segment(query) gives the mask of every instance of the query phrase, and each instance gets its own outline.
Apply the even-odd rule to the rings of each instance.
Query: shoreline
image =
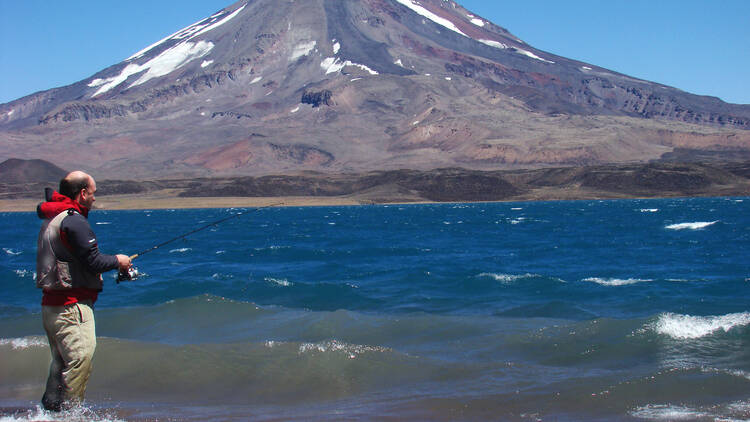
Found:
[[[362,206],[367,205],[412,204],[465,203],[488,203],[557,201],[596,200],[653,199],[707,197],[746,197],[750,195],[724,194],[718,192],[712,195],[667,195],[651,196],[629,195],[603,195],[599,192],[574,192],[557,190],[517,196],[501,200],[485,200],[435,201],[423,199],[414,199],[394,198],[390,200],[375,201],[355,196],[285,196],[263,197],[184,197],[148,194],[144,195],[126,194],[101,196],[96,202],[93,210],[143,210],[176,209],[284,207]],[[0,212],[34,212],[42,199],[21,198],[23,199],[0,199]]]
[[[96,200],[93,210],[138,210],[161,209],[188,209],[211,208],[250,208],[274,206],[329,206],[366,205],[359,201],[348,198],[308,197],[205,197],[193,198],[171,197],[127,195],[108,195]],[[0,212],[35,212],[37,206],[43,199],[0,199]]]

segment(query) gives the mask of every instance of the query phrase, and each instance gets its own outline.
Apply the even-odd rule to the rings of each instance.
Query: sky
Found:
[[[750,0],[459,0],[460,4],[472,12],[504,28],[537,49],[599,66],[634,77],[664,84],[695,94],[716,96],[727,102],[750,104]],[[126,2],[107,0],[0,0],[0,103],[5,103],[32,93],[77,82],[123,60],[143,48],[232,4],[234,0],[130,0]]]

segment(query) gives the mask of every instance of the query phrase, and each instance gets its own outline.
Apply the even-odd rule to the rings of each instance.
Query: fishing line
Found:
[[[188,236],[232,219],[267,208],[284,204],[282,202],[254,208],[248,211],[239,212],[212,222],[200,227],[170,239],[144,250],[129,257],[131,261],[145,254],[153,251],[175,241],[186,238]],[[138,270],[132,266],[127,272],[121,271],[118,275],[117,282],[124,281],[130,281],[135,280],[138,276]]]

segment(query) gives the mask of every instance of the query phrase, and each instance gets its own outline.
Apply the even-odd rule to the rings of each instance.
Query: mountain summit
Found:
[[[750,105],[727,104],[716,98],[699,96],[537,50],[506,30],[448,0],[250,0],[234,4],[147,47],[132,56],[75,84],[40,92],[0,106],[0,158],[46,159],[69,169],[93,162],[96,172],[109,178],[277,174],[313,170],[333,173],[404,168],[423,169],[457,166],[478,169],[490,169],[649,161],[676,155],[687,160],[709,154],[724,159],[750,151]]]

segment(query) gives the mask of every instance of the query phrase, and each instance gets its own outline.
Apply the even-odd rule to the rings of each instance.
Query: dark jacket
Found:
[[[42,304],[49,306],[58,306],[70,304],[85,300],[94,302],[102,288],[101,273],[118,268],[118,262],[115,256],[100,253],[96,237],[87,219],[88,209],[69,198],[56,192],[49,192],[46,202],[41,203],[37,208],[37,215],[44,220],[39,236],[37,259],[37,286],[43,289],[44,293]]]

